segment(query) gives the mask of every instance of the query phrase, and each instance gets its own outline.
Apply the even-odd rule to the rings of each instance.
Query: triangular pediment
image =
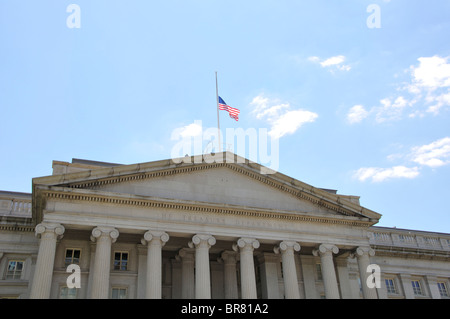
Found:
[[[314,187],[277,172],[270,174],[260,173],[268,171],[261,165],[233,155],[230,161],[230,153],[224,153],[224,162],[207,162],[201,157],[192,157],[190,161],[183,162],[170,160],[129,165],[123,165],[33,179],[33,185],[42,185],[99,191],[115,194],[127,194],[135,196],[209,204],[255,208],[327,216],[349,216],[372,220],[378,220],[380,215],[348,200],[344,197]]]

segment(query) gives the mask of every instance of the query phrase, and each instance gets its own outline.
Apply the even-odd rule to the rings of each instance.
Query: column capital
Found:
[[[190,248],[192,248],[205,245],[209,248],[215,244],[216,242],[216,238],[209,234],[197,234],[193,236],[191,241],[188,244]]]
[[[177,256],[176,254],[175,259],[180,260],[180,258],[186,261],[191,260],[189,261],[194,261],[195,251],[194,249],[188,248],[183,248],[179,250]]]
[[[282,254],[288,252],[288,251],[293,253],[295,251],[300,251],[301,247],[297,242],[293,241],[282,241],[278,246],[274,247],[273,251],[277,254],[282,253]]]
[[[96,240],[103,236],[109,236],[111,239],[113,244],[116,241],[119,235],[119,231],[116,229],[112,227],[102,226],[98,226],[92,230],[91,241],[96,242]]]
[[[144,234],[144,238],[140,240],[142,244],[145,245],[149,244],[151,241],[156,240],[158,241],[159,240],[161,244],[161,246],[164,246],[167,241],[168,241],[170,237],[169,236],[166,232],[162,231],[158,231],[150,230]]]
[[[41,236],[45,233],[49,233],[58,237],[55,238],[59,239],[62,238],[63,234],[65,230],[64,226],[60,224],[43,222],[43,223],[38,224],[35,228],[35,233],[36,237],[41,238]]]
[[[240,238],[235,245],[234,243],[232,247],[234,251],[238,251],[238,249],[249,249],[253,251],[255,249],[259,248],[260,244],[258,240],[253,238]]]
[[[353,253],[352,252],[351,257],[360,257],[367,256],[372,257],[375,255],[375,251],[371,247],[365,246],[359,246],[361,247],[357,247]]]
[[[321,244],[318,248],[313,250],[313,255],[317,257],[317,256],[328,255],[337,254],[339,251],[338,247],[336,245],[330,244]]]
[[[224,262],[224,264],[228,265],[229,264],[233,264],[235,265],[238,259],[238,254],[234,251],[223,251],[221,254],[219,259]]]

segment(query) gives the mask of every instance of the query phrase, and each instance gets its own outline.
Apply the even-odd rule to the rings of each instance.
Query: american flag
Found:
[[[226,104],[226,103],[219,95],[219,110],[224,110],[229,112],[230,117],[236,120],[237,121],[239,120],[238,116],[240,112],[240,110],[232,107]]]

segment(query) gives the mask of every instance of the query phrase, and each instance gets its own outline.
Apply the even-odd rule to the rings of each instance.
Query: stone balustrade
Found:
[[[418,231],[403,229],[378,227],[372,227],[369,232],[370,244],[380,246],[390,246],[410,248],[417,248],[439,250],[450,251],[450,236],[446,234],[433,233]]]
[[[31,194],[18,193],[12,192],[8,192],[0,191],[0,216],[12,216],[27,217],[31,217],[32,211],[32,207]]]

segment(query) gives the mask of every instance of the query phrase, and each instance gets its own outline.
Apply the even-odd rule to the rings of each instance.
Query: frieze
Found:
[[[254,218],[258,218],[260,220],[253,220],[252,223],[264,223],[264,220],[276,220],[288,222],[302,222],[323,223],[354,226],[367,227],[371,225],[371,222],[367,220],[345,219],[341,216],[337,216],[337,218],[306,215],[295,213],[272,212],[250,208],[246,209],[227,207],[219,207],[201,203],[184,203],[166,202],[149,199],[121,198],[103,195],[73,193],[53,191],[46,191],[42,194],[48,198],[63,201],[95,202],[101,204],[107,204],[133,206],[168,210],[185,211],[200,213],[217,214],[227,216],[238,216]],[[208,218],[216,218],[210,216],[186,214],[185,219],[195,218],[198,221],[208,221]],[[175,217],[165,212],[160,217],[166,220]],[[242,219],[235,219],[232,221],[238,223],[245,221]],[[223,218],[217,222],[221,223],[226,220]],[[180,217],[176,216],[176,220]]]

